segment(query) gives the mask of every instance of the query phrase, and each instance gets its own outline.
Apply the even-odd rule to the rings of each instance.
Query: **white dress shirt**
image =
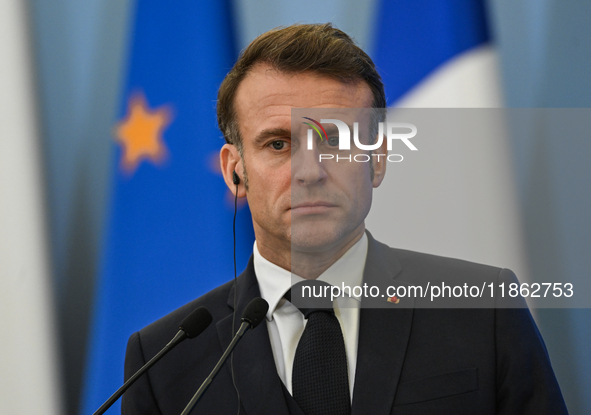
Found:
[[[253,251],[255,272],[262,298],[269,302],[269,309],[266,316],[266,322],[278,374],[289,392],[292,393],[292,372],[293,362],[297,346],[307,321],[298,309],[283,297],[292,285],[303,279],[265,259],[259,252],[255,241]],[[336,262],[317,278],[340,288],[343,284],[350,287],[352,292],[355,286],[362,287],[363,273],[367,254],[368,240],[364,233],[362,238],[354,245]],[[349,297],[348,293],[335,299],[333,304],[336,316],[340,323],[344,338],[348,365],[350,393],[352,399],[353,393],[357,353],[359,321],[360,297]]]

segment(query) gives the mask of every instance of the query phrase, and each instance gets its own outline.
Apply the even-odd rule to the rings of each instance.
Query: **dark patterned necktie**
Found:
[[[314,303],[312,307],[298,307],[308,321],[298,344],[294,358],[292,376],[292,390],[294,399],[305,415],[349,415],[351,411],[349,384],[346,353],[343,335],[339,322],[335,315],[330,296],[316,299],[322,303]],[[291,289],[285,296],[291,302]],[[326,283],[318,281],[312,283],[318,286]],[[292,288],[299,289],[300,283]],[[298,301],[294,301],[296,306],[300,305]]]

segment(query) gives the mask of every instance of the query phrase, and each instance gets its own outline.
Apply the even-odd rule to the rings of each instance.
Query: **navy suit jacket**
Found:
[[[404,298],[397,304],[378,298],[366,302],[360,313],[357,365],[353,396],[352,415],[421,414],[480,414],[554,415],[567,413],[544,343],[527,308],[499,308],[491,304],[484,308],[423,308],[429,300]],[[213,323],[196,340],[187,340],[174,349],[127,391],[123,398],[122,411],[124,415],[140,414],[179,415],[213,368],[232,338],[234,283],[230,281],[135,333],[129,339],[125,364],[126,379],[161,349],[178,331],[179,322],[195,308],[205,305],[213,315]],[[237,414],[238,404],[238,389],[242,415],[303,415],[278,376],[265,323],[243,337],[234,352],[233,361],[236,389],[232,383],[229,359],[194,410],[193,414]],[[368,233],[369,243],[363,282],[384,287],[388,285],[423,284],[444,280],[448,283],[509,283],[517,280],[511,271],[458,260],[390,248],[376,241]],[[251,257],[248,267],[237,279],[237,321],[250,300],[260,295]]]

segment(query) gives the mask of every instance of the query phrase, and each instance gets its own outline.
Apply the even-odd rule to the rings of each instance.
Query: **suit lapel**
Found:
[[[395,304],[388,302],[385,298],[363,299],[360,312],[358,352],[353,397],[352,415],[358,415],[370,413],[375,415],[390,414],[404,359],[411,329],[413,312],[413,300],[409,298],[401,299],[404,303]],[[388,247],[375,241],[368,232],[369,241],[367,258],[364,273],[364,284],[380,286],[380,292],[384,293],[388,285],[404,285],[394,279],[403,269]]]
[[[240,396],[241,403],[246,413],[254,415],[289,415],[282,389],[282,382],[278,376],[268,334],[266,322],[263,322],[251,332],[247,331],[236,347],[233,354],[235,380]],[[238,279],[236,318],[235,328],[240,326],[240,318],[247,304],[253,299],[261,295],[258,286],[251,257],[247,268]],[[217,323],[218,334],[223,350],[227,347],[232,338],[232,320],[232,313]],[[233,309],[234,299],[234,287],[231,288],[227,304]],[[230,358],[223,369],[230,373]]]

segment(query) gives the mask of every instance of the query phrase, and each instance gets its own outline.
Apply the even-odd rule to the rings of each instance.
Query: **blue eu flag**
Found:
[[[112,199],[96,296],[82,413],[91,413],[122,384],[124,357],[127,339],[135,331],[233,277],[232,236],[233,199],[222,178],[219,166],[219,149],[225,143],[217,127],[215,108],[219,85],[237,57],[229,2],[219,0],[197,1],[137,1],[126,83],[122,96],[119,121],[113,131],[116,147],[113,171]],[[251,252],[254,236],[248,207],[241,206],[238,213],[237,226],[238,270],[244,267]]]

